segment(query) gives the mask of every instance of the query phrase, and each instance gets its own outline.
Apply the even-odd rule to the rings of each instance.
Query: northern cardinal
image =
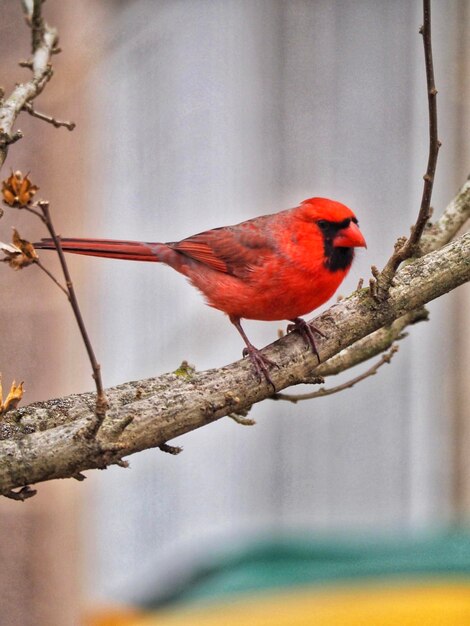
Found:
[[[187,277],[191,283],[203,293],[209,305],[226,313],[246,343],[244,354],[249,356],[260,380],[262,374],[274,388],[268,369],[273,363],[259,352],[248,339],[240,323],[242,318],[268,321],[286,319],[293,323],[289,330],[298,329],[320,361],[315,344],[313,331],[323,334],[319,330],[309,325],[300,317],[319,307],[333,295],[347,274],[353,260],[355,247],[365,247],[366,243],[354,214],[347,206],[333,200],[322,198],[310,198],[302,202],[298,207],[270,215],[260,216],[236,225],[217,228],[200,233],[177,242],[157,243],[117,240],[63,238],[60,243],[65,251],[84,255],[142,261],[163,262]],[[50,238],[34,244],[37,249],[54,249],[54,244]]]

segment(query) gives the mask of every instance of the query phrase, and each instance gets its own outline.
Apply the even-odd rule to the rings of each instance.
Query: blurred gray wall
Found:
[[[80,235],[171,241],[204,229],[287,208],[312,195],[328,196],[349,204],[356,211],[369,246],[359,257],[340,293],[348,294],[361,276],[368,280],[370,264],[383,265],[397,236],[406,233],[418,207],[427,156],[427,119],[419,1],[273,0],[138,0],[108,3],[103,26],[106,52],[90,69],[85,82],[92,120],[91,149],[87,156],[90,193]],[[115,469],[90,477],[83,489],[89,498],[87,529],[91,534],[87,577],[91,597],[128,599],[142,595],[148,587],[173,575],[212,545],[229,545],[253,533],[298,529],[317,531],[416,530],[452,520],[453,358],[452,296],[432,305],[432,323],[413,328],[391,366],[344,394],[294,406],[265,402],[251,410],[257,426],[245,429],[227,418],[180,439],[185,452],[176,458],[152,450],[131,458],[131,470]],[[98,299],[89,302],[87,311],[107,386],[175,369],[184,358],[201,369],[219,366],[240,358],[242,342],[223,315],[204,306],[201,297],[168,267],[91,259],[72,261],[87,277]],[[465,98],[460,73],[469,49],[463,26],[466,1],[433,2],[436,70],[439,92],[440,132],[443,142],[433,203],[441,210],[467,175],[462,123]],[[245,323],[255,345],[268,344],[285,324]]]

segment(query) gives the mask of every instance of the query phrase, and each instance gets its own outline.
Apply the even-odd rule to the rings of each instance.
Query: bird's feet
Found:
[[[250,342],[241,325],[239,317],[230,316],[230,320],[235,326],[245,342],[246,347],[243,351],[243,355],[244,357],[248,356],[250,359],[256,372],[259,383],[264,379],[272,386],[274,392],[276,392],[275,386],[270,376],[268,368],[274,366],[279,367],[276,363],[272,361],[265,356]]]
[[[242,353],[244,357],[249,357],[256,372],[258,380],[261,382],[263,378],[270,384],[275,392],[277,391],[269,373],[269,367],[278,367],[278,364],[269,359],[250,343],[249,343]]]
[[[307,323],[304,319],[300,318],[296,318],[291,320],[292,324],[288,325],[287,330],[289,332],[296,330],[301,334],[307,344],[311,349],[317,357],[319,363],[320,361],[320,356],[317,347],[316,348],[314,333],[316,333],[325,338],[328,337],[321,330],[311,324]]]

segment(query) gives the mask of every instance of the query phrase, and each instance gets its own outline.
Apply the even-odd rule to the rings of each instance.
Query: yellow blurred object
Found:
[[[108,607],[102,609],[92,610],[87,612],[82,622],[83,626],[134,626],[139,618],[143,616],[143,612],[134,609],[122,608]]]
[[[221,604],[159,612],[143,617],[136,617],[126,622],[94,622],[94,626],[288,626],[470,626],[470,583],[458,581],[442,582],[397,583],[386,586],[376,584],[353,586],[324,590],[287,592],[283,590],[275,595],[264,594],[255,598],[240,598]]]

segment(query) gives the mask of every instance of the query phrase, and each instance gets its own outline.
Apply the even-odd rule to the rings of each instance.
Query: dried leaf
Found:
[[[16,381],[13,381],[8,395],[3,405],[3,413],[16,408],[23,396],[24,392],[23,381],[18,385],[16,385]]]
[[[0,242],[0,250],[1,250],[6,253],[13,254],[20,254],[21,250],[17,247],[11,244],[8,244],[4,242]]]
[[[17,230],[13,229],[12,245],[0,242],[0,248],[5,254],[5,260],[13,269],[17,270],[30,265],[36,261],[38,257],[33,245],[28,241],[21,238]]]
[[[12,207],[19,207],[26,206],[30,204],[35,194],[39,188],[30,181],[27,173],[24,177],[20,170],[10,174],[10,177],[2,182],[2,193],[4,202]]]
[[[13,245],[18,247],[24,255],[32,259],[37,259],[38,257],[33,245],[28,241],[21,238],[17,230],[13,228],[13,236],[12,241]]]
[[[0,379],[0,415],[4,415],[7,411],[11,410],[16,409],[19,403],[23,396],[24,392],[24,382],[22,382],[18,385],[16,385],[16,381],[13,381],[9,392],[4,402],[3,401],[3,395],[1,383],[1,376]]]

